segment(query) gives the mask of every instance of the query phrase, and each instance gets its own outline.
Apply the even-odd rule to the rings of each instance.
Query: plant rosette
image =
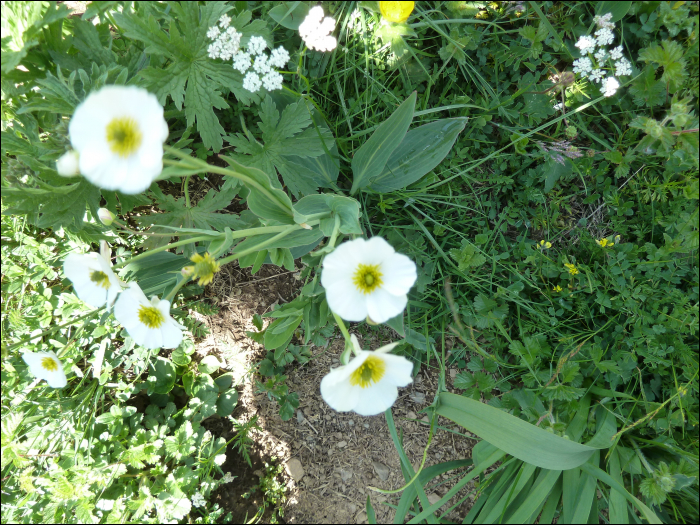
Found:
[[[72,146],[77,153],[80,173],[93,184],[102,189],[117,190],[127,194],[136,194],[145,191],[162,171],[163,144],[169,135],[163,108],[155,96],[144,89],[133,86],[106,86],[92,93],[77,107],[69,124],[69,133]]]
[[[28,366],[30,373],[39,379],[46,380],[49,386],[53,388],[63,388],[67,385],[67,381],[62,364],[54,352],[50,351],[32,352],[27,351],[21,356]]]
[[[406,306],[408,292],[415,282],[417,277],[416,264],[405,255],[397,253],[389,243],[380,237],[374,237],[368,240],[356,239],[342,244],[325,257],[320,281],[326,290],[326,298],[330,309],[342,318],[349,321],[361,321],[369,317],[374,323],[383,323],[400,314]]]
[[[170,300],[159,300],[156,295],[149,301],[137,283],[131,282],[128,288],[121,293],[114,307],[114,314],[116,318],[124,327],[137,344],[149,349],[164,348],[177,348],[182,340],[183,336],[182,331],[184,327],[175,321],[170,315]]]
[[[71,282],[78,298],[90,305],[97,308],[107,305],[107,308],[111,308],[117,296],[122,290],[121,282],[112,270],[109,263],[101,254],[93,252],[88,254],[69,254],[66,258],[63,265],[64,273]]]
[[[356,356],[347,364],[333,370],[322,379],[320,387],[322,397],[330,407],[339,412],[353,411],[363,416],[377,415],[391,407],[398,397],[398,387],[404,387],[412,382],[411,374],[413,369],[412,363],[404,357],[388,353],[400,343],[392,343],[373,351],[362,350],[355,334],[350,334]]]

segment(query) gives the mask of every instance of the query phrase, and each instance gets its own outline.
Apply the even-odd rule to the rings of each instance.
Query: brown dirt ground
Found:
[[[286,466],[279,481],[287,486],[287,500],[282,509],[284,521],[288,523],[366,523],[365,502],[369,494],[379,523],[393,522],[395,512],[388,504],[397,504],[400,494],[386,495],[370,490],[371,486],[387,490],[400,488],[404,483],[399,461],[384,416],[363,417],[353,413],[336,413],[320,397],[319,385],[322,378],[331,368],[339,364],[338,357],[343,347],[342,336],[337,335],[326,348],[311,347],[313,358],[306,365],[292,364],[286,369],[290,391],[298,393],[300,405],[294,418],[283,422],[278,414],[278,404],[257,391],[251,368],[265,353],[264,348],[246,336],[246,330],[253,331],[252,316],[270,311],[275,304],[292,300],[301,284],[296,273],[265,264],[256,276],[234,263],[223,268],[207,291],[208,298],[221,309],[217,315],[209,317],[195,315],[210,327],[210,334],[196,345],[200,357],[212,353],[226,361],[228,371],[234,372],[240,395],[239,403],[232,416],[241,423],[257,415],[260,431],[253,431],[254,444],[251,449],[251,467],[233,450],[229,450],[229,459],[222,468],[237,477],[234,482],[221,487],[211,499],[233,513],[232,523],[241,523],[255,515],[262,501],[261,491],[255,491],[265,462],[271,462],[273,457]],[[422,369],[407,388],[401,389],[392,411],[397,429],[402,434],[405,452],[416,469],[420,463],[429,433],[428,417],[420,412],[430,404],[437,387],[438,370]],[[447,430],[464,431],[442,418],[428,452],[426,467],[446,461],[471,457],[471,450],[476,441]],[[228,440],[234,435],[230,421],[215,416],[204,422],[206,427]],[[425,488],[430,501],[437,501],[456,481],[444,475],[437,486]],[[363,348],[374,349],[392,340],[389,330],[361,338]],[[470,495],[448,518],[461,520],[471,506]],[[451,370],[446,381],[450,387],[456,371]],[[300,463],[303,473],[292,468],[296,462]],[[261,519],[266,522],[270,516],[269,510]],[[465,488],[458,496],[468,495]]]

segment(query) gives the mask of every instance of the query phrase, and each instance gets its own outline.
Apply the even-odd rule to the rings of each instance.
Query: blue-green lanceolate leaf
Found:
[[[380,125],[370,138],[355,154],[352,161],[353,183],[350,194],[354,194],[360,189],[365,187],[376,177],[381,174],[390,156],[403,140],[413,117],[417,93],[413,92],[394,112],[389,118]]]
[[[329,226],[333,223],[333,218],[335,214],[339,215],[340,221],[340,232],[346,234],[361,234],[362,232],[359,222],[360,212],[360,206],[357,200],[347,197],[331,194],[317,194],[305,197],[300,200],[294,205],[295,219],[298,223],[305,222],[306,217],[327,212],[331,212]],[[330,236],[331,232],[326,230],[323,234]],[[324,230],[324,224],[322,224],[320,229]]]
[[[435,168],[445,157],[452,148],[459,134],[464,128],[468,119],[464,117],[449,119],[442,119],[419,127],[408,132],[401,143],[390,156],[382,172],[369,183],[368,188],[375,191],[384,193],[404,188],[415,182]]]
[[[457,423],[502,450],[515,457],[533,465],[553,470],[565,470],[577,467],[586,462],[597,449],[609,447],[609,442],[602,446],[594,447],[581,444],[559,437],[496,408],[463,396],[442,392],[437,413]]]

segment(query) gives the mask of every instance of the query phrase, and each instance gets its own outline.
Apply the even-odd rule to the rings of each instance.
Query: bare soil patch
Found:
[[[217,315],[199,318],[209,326],[211,333],[197,345],[197,353],[202,356],[213,353],[226,362],[226,368],[235,373],[241,399],[232,416],[240,422],[256,417],[261,431],[253,431],[254,444],[251,450],[252,467],[248,465],[235,450],[229,450],[229,458],[223,469],[238,477],[234,483],[223,486],[212,499],[232,513],[234,523],[253,517],[261,502],[261,492],[256,490],[264,463],[275,460],[285,466],[281,481],[288,489],[283,519],[288,523],[367,523],[365,504],[369,494],[379,523],[393,522],[394,510],[389,506],[398,504],[401,493],[386,495],[373,491],[369,487],[391,490],[401,488],[405,482],[384,415],[365,417],[352,413],[338,413],[329,408],[321,397],[319,387],[321,379],[331,368],[339,365],[338,357],[343,349],[342,335],[332,339],[327,348],[310,347],[313,357],[306,365],[291,364],[286,371],[289,390],[299,394],[300,405],[294,417],[283,422],[278,413],[279,405],[257,390],[251,367],[266,354],[264,348],[246,336],[245,332],[254,330],[252,316],[270,311],[276,303],[292,300],[301,284],[296,273],[265,264],[255,276],[233,264],[222,269],[208,290],[209,298],[221,309]],[[409,387],[400,390],[398,399],[393,408],[393,416],[407,456],[417,470],[429,436],[428,417],[420,411],[430,405],[437,387],[438,371],[423,367]],[[471,457],[471,450],[476,441],[448,431],[463,431],[442,418],[428,452],[426,467],[446,461]],[[205,422],[206,427],[227,439],[234,435],[230,421],[214,417]],[[444,476],[435,487],[425,487],[430,501],[438,501],[457,480]],[[392,331],[371,334],[361,341],[363,347],[373,349],[390,342]],[[449,516],[454,519],[464,516],[471,504],[470,498]],[[446,378],[450,387],[454,376],[454,371]]]

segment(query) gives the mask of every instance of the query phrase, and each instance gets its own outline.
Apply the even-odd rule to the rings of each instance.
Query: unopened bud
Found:
[[[109,210],[105,208],[100,208],[98,211],[98,217],[101,222],[106,226],[110,226],[113,222],[115,218],[115,214]]]
[[[74,150],[70,150],[61,156],[56,162],[56,169],[59,175],[66,177],[72,177],[80,175],[79,162],[79,153]]]

